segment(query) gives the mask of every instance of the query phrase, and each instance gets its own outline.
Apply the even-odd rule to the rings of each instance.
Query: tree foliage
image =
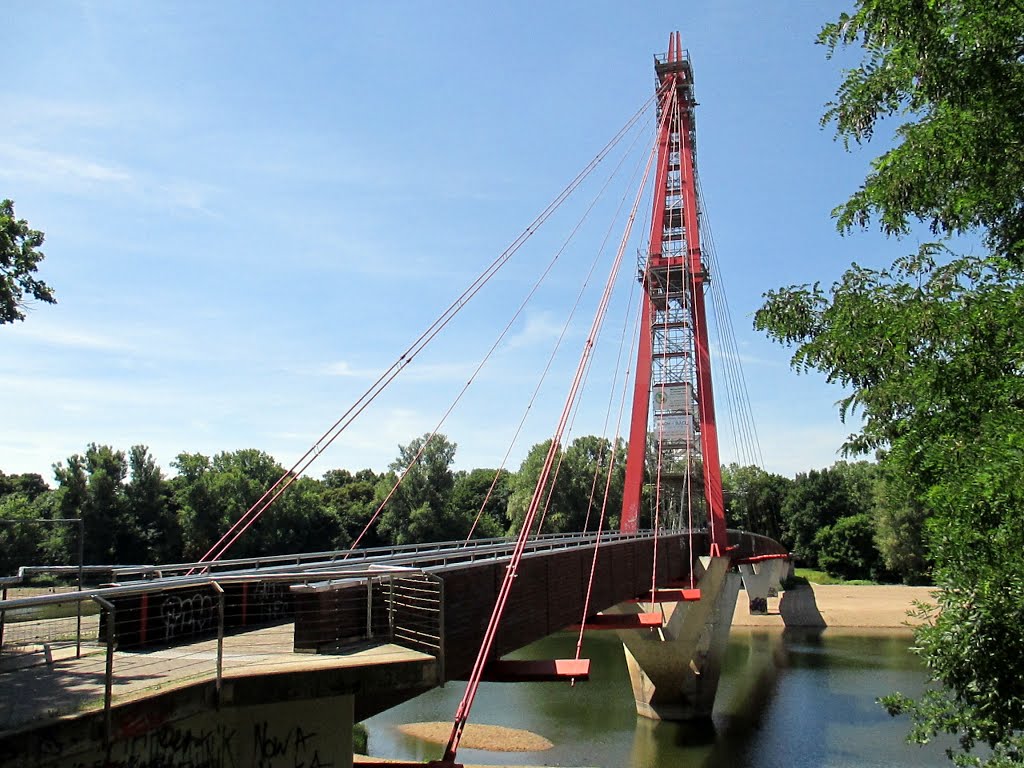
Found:
[[[819,531],[835,524],[841,519],[868,512],[871,505],[871,494],[853,480],[859,478],[856,472],[845,471],[837,465],[830,469],[814,470],[797,474],[782,503],[781,514],[783,527],[781,541],[795,553],[801,562],[811,567],[819,566],[819,543],[815,541]],[[858,573],[859,577],[866,577],[867,573]]]
[[[80,517],[84,521],[85,529],[84,562],[88,564],[127,562],[119,551],[131,535],[132,523],[125,516],[125,503],[122,484],[127,475],[128,468],[124,452],[115,450],[111,446],[92,444],[88,446],[84,455],[75,454],[68,458],[66,465],[59,463],[53,468],[61,492],[61,516],[67,518]]]
[[[379,529],[389,542],[401,545],[415,542],[455,540],[468,534],[472,519],[467,510],[452,510],[449,505],[456,476],[451,468],[457,447],[443,435],[428,433],[399,448],[399,455],[390,466],[391,473],[383,478],[377,485],[377,500],[381,503],[394,491],[384,507],[379,522]],[[403,472],[405,476],[395,489],[395,485]]]
[[[504,535],[509,525],[507,512],[510,489],[509,473],[505,470],[483,469],[475,469],[469,472],[457,473],[450,501],[451,512],[457,515],[462,510],[473,515],[473,520],[477,522],[473,530],[473,538],[499,537]]]
[[[44,234],[40,231],[31,229],[26,219],[16,219],[13,201],[5,198],[0,204],[0,325],[24,319],[27,305],[32,299],[52,304],[57,302],[51,288],[35,276],[44,255],[39,249],[44,241]]]
[[[941,732],[958,733],[962,749],[955,757],[961,764],[1020,765],[1024,716],[1024,568],[1021,446],[1024,441],[1024,57],[1024,4],[994,0],[925,3],[918,0],[859,0],[853,12],[824,27],[819,39],[831,52],[854,44],[863,50],[863,63],[849,71],[825,117],[847,143],[870,140],[881,118],[900,118],[893,147],[876,159],[863,186],[836,213],[840,231],[877,222],[884,232],[900,235],[920,221],[941,237],[976,232],[988,251],[980,255],[957,255],[944,243],[929,243],[879,271],[854,265],[829,289],[807,284],[770,292],[754,323],[778,341],[795,345],[794,368],[819,371],[851,393],[841,404],[842,416],[858,409],[864,424],[846,443],[851,452],[884,451],[883,463],[890,478],[889,506],[921,518],[938,591],[938,607],[917,639],[935,687],[919,699],[889,698],[890,711],[910,712],[915,723],[912,737],[922,742]],[[983,757],[972,752],[978,743],[992,750]]]
[[[624,444],[620,441],[609,481],[608,470],[613,454],[611,441],[594,435],[575,438],[568,448],[558,452],[552,471],[542,493],[538,514],[538,523],[543,533],[558,533],[571,531],[596,530],[604,506],[605,530],[617,526],[622,503],[626,454]],[[542,471],[551,443],[547,440],[532,447],[512,481],[508,509],[511,533],[516,534],[521,527]],[[606,485],[608,489],[608,502],[604,502]]]
[[[757,466],[742,466],[734,463],[722,468],[722,478],[727,520],[734,526],[779,540],[782,538],[783,524],[782,507],[793,485],[793,480],[770,473]]]
[[[876,579],[881,571],[882,561],[874,540],[874,526],[870,515],[862,513],[839,518],[834,524],[822,528],[815,535],[814,543],[819,564],[830,575],[846,579],[859,579],[865,575]]]
[[[818,39],[832,54],[839,48],[858,44],[864,52],[862,63],[849,71],[823,118],[823,125],[834,122],[838,135],[848,142],[870,141],[880,120],[887,117],[901,118],[894,147],[876,159],[863,186],[836,210],[840,227],[866,226],[875,219],[887,234],[908,234],[914,221],[925,221],[936,234],[945,235],[981,229],[992,252],[1001,254],[1019,265],[1024,261],[1024,169],[1024,4],[999,0],[924,2],[920,0],[859,0],[854,11],[825,26]]]
[[[341,527],[338,542],[340,546],[348,546],[362,534],[377,508],[376,487],[380,479],[376,473],[369,469],[360,470],[354,474],[347,470],[334,469],[325,473],[323,480],[323,500],[337,518]],[[379,546],[384,542],[374,525],[360,541],[360,546],[365,547]]]
[[[904,583],[910,585],[923,585],[931,583],[931,573],[932,563],[926,545],[926,523],[928,511],[924,504],[912,496],[904,474],[887,463],[882,463],[876,489],[876,503],[874,512],[875,542],[886,571],[896,576]]]

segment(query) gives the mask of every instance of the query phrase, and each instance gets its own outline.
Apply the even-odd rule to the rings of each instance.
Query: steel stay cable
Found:
[[[723,309],[723,301],[727,302],[721,283],[721,275],[712,233],[705,217],[703,230],[705,235],[706,251],[718,279],[711,282],[711,291],[715,316],[717,334],[722,352],[722,357],[727,378],[731,407],[729,415],[738,452],[742,454],[747,446],[744,442],[748,435],[742,411],[742,404],[738,395],[737,367],[739,354],[727,309]],[[702,188],[698,187],[698,194],[703,206],[704,200]]]
[[[406,350],[321,436],[228,530],[202,557],[199,562],[207,562],[219,559],[227,550],[276,500],[354,420],[412,360],[453,318],[561,205],[603,160],[646,111],[654,97],[652,95],[619,131],[535,219]]]
[[[620,337],[612,385],[609,391],[609,397],[605,412],[605,422],[602,428],[602,436],[607,436],[608,422],[615,398],[615,383],[618,379],[622,364],[622,351],[625,345],[625,339],[633,306],[636,282],[630,280],[630,291],[627,303],[627,308]],[[604,455],[595,467],[583,531],[586,532],[593,507],[596,488],[602,466]],[[622,407],[621,404],[617,423],[615,437],[609,449],[601,453],[609,452],[609,465],[608,472],[610,473],[614,465],[620,434]],[[603,526],[604,510],[607,502],[610,486],[606,483],[595,546],[599,546],[601,530]],[[628,383],[630,372],[628,361],[623,382]],[[630,354],[630,360],[634,349],[631,345]],[[632,337],[635,345],[635,332]],[[588,604],[589,602],[589,587],[588,589]]]
[[[606,231],[601,244],[595,251],[594,259],[580,288],[549,356],[547,362],[507,449],[499,468],[478,513],[473,525],[474,529],[497,482],[499,472],[504,468],[532,407],[536,400],[565,338],[597,267],[600,258],[603,253],[625,201],[624,194]],[[616,169],[620,166],[638,141],[640,133],[624,155]],[[631,178],[635,179],[642,164],[642,156]],[[601,192],[608,186],[612,178],[610,176]]]
[[[664,459],[664,443],[665,421],[663,416],[658,425],[658,449],[656,497],[652,527],[655,533],[652,551],[652,576],[651,593],[653,602],[655,596],[657,579],[658,548],[660,525],[662,478]],[[669,352],[669,329],[670,311],[669,297],[671,293],[671,269],[667,269],[666,273],[665,302],[662,335],[663,352]],[[674,88],[671,107],[673,116],[670,127],[674,126],[676,130],[677,154],[682,152],[682,141],[679,111],[679,101]],[[662,387],[664,392],[666,373],[667,357],[662,357]],[[666,187],[666,206],[668,201]]]
[[[727,400],[729,404],[727,415],[737,456],[741,461],[751,455],[749,448],[749,434],[743,414],[736,372],[738,349],[729,343],[734,340],[729,337],[728,317],[723,317],[721,298],[720,274],[716,260],[711,256],[711,251],[707,250],[711,267],[719,278],[710,283],[711,304],[714,315],[716,336],[719,346],[722,365],[719,369],[724,373]]]
[[[553,478],[549,485],[547,496],[540,520],[537,526],[536,535],[540,534],[549,511],[555,488],[566,453],[567,449],[558,451],[558,459]],[[624,193],[597,252],[598,256],[604,251],[615,227],[615,223],[625,204],[626,194]],[[566,440],[572,435],[581,399],[577,399],[570,421],[567,432]],[[592,361],[588,363],[581,387],[581,392],[585,390],[589,377]],[[596,266],[596,256],[584,285],[585,289]],[[639,163],[633,174],[634,180],[639,173],[641,163]],[[645,188],[645,184],[640,187],[641,191]],[[594,484],[596,488],[596,474]]]
[[[416,465],[430,443],[437,434],[483,368],[496,351],[575,237],[621,168],[626,155],[623,155],[574,227],[549,262],[547,266],[477,366],[463,387],[402,473],[349,548],[350,552],[354,550],[379,517],[411,470]],[[498,477],[497,473],[467,537],[469,539],[489,499]]]
[[[616,432],[606,477],[605,487],[594,545],[594,549],[578,639],[576,646],[574,658],[579,659],[582,652],[582,645],[585,632],[586,617],[589,615],[590,605],[596,572],[596,568],[603,531],[611,485],[618,449],[620,430],[625,404],[628,398],[628,386],[629,378],[628,373],[624,380],[624,384],[621,397]],[[658,533],[655,532],[655,541]]]
[[[638,338],[638,331],[642,315],[639,311],[642,306],[639,302],[634,305],[637,281],[631,281],[631,287],[627,303],[627,309],[624,319],[622,333],[620,339],[618,356],[616,362],[616,372],[609,395],[609,403],[606,411],[606,415],[610,413],[614,400],[614,383],[618,378],[618,373],[621,368],[621,355],[630,318],[634,312],[638,312],[631,336],[631,345],[623,381],[624,388],[628,388],[632,371],[630,367]],[[622,412],[621,407],[616,425],[615,441],[612,445],[612,458],[617,449],[618,441],[621,435],[621,422]],[[591,509],[588,507],[587,518],[584,525],[584,533],[588,526]],[[593,500],[594,488],[592,486],[591,497],[591,503]],[[604,428],[604,433],[607,434],[607,421]],[[595,470],[595,486],[598,473]]]
[[[599,517],[589,578],[580,624],[580,629],[575,652],[575,659],[580,659],[582,652],[582,645],[585,632],[586,618],[589,614],[597,561],[602,537],[612,479],[620,440],[622,421],[631,381],[630,365],[634,357],[643,315],[643,302],[646,298],[641,291],[640,300],[633,309],[633,300],[636,284],[634,280],[631,288],[627,312],[624,320],[616,368],[616,379],[619,370],[624,342],[629,323],[629,317],[635,313],[635,319],[633,323],[633,331],[630,335],[631,342],[619,402],[619,409],[617,417],[615,435],[612,446],[601,509]],[[609,406],[615,395],[610,394]]]
[[[512,256],[582,182],[631,128],[647,109],[650,99],[643,106],[574,179],[513,242],[434,322],[314,444],[229,530],[199,561],[217,560],[254,521],[243,523],[248,516],[259,517],[315,459],[321,451],[328,447],[401,371],[448,323]],[[244,527],[218,552],[209,557],[240,524]],[[267,501],[268,496],[287,479],[284,486]]]
[[[695,333],[704,333],[706,338],[706,328],[701,325],[701,319],[695,311],[692,315]],[[709,527],[711,531],[711,542],[715,541],[718,534],[715,527],[716,521],[716,516],[709,514]],[[706,498],[707,494],[705,492],[705,502],[710,513],[712,505],[712,499]],[[703,453],[704,445],[702,442],[702,462],[703,464]],[[701,403],[700,407],[702,411],[706,406]],[[723,531],[721,534],[727,536],[727,532]],[[706,317],[704,323],[706,327]],[[707,472],[706,467],[703,472]],[[703,441],[705,437],[701,436]],[[714,545],[711,550],[714,551]]]
[[[602,324],[621,262],[625,239],[620,247],[608,279],[602,299],[596,311],[590,331],[581,354],[581,358],[557,427],[553,435],[544,466],[522,526],[481,645],[464,695],[458,707],[451,734],[441,762],[453,761],[486,665],[497,629],[504,612],[512,585],[528,539],[540,500],[540,493],[550,472],[555,447],[559,444],[574,401],[578,392],[583,373],[593,348],[593,341]],[[644,177],[629,219],[629,228],[635,219],[636,210],[653,161],[655,148],[652,147]]]
[[[555,487],[565,455],[565,451],[560,450],[558,454],[558,462],[555,469],[554,476],[550,484],[540,520],[537,527],[536,534],[540,535],[544,523],[548,514]],[[600,248],[599,253],[603,251],[614,227],[614,222],[617,218],[625,201],[625,195],[620,202],[620,204],[611,223]],[[599,466],[595,470],[586,520],[584,530],[588,522],[592,504],[594,492],[599,474]],[[568,430],[570,436],[573,430],[577,411],[574,410]],[[583,388],[585,388],[589,375],[589,365],[584,377]],[[610,413],[611,401],[610,399],[608,410]],[[641,190],[645,188],[646,185],[642,185]],[[662,117],[662,124],[666,119]]]
[[[750,404],[749,393],[743,368],[740,360],[739,349],[731,319],[728,297],[719,279],[713,286],[717,289],[714,293],[717,320],[719,308],[723,316],[717,323],[722,329],[718,334],[725,337],[725,346],[730,347],[726,357],[731,359],[737,403],[739,407],[738,419],[742,426],[748,445],[751,463],[763,467],[764,461],[757,433],[756,424]],[[704,220],[711,258],[716,272],[721,275],[713,233],[705,213]],[[698,192],[702,205],[706,209],[703,190],[698,181]]]

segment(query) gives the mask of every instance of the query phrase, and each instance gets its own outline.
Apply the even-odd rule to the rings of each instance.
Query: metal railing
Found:
[[[112,707],[119,699],[143,697],[161,689],[212,680],[218,707],[225,678],[269,672],[287,663],[288,668],[345,666],[347,659],[295,654],[294,623],[298,617],[320,621],[320,616],[297,616],[302,611],[322,611],[324,606],[300,599],[301,594],[329,595],[333,636],[332,651],[352,655],[361,651],[354,644],[389,642],[436,657],[443,680],[443,587],[440,578],[415,569],[370,568],[328,569],[287,573],[221,574],[154,580],[91,590],[10,598],[0,601],[0,613],[7,617],[9,629],[0,646],[0,682],[8,675],[17,675],[18,690],[45,689],[46,696],[25,696],[3,708],[0,730],[19,728],[37,721],[102,707],[106,740],[112,739]],[[75,637],[66,637],[66,645],[55,644],[45,611],[70,603],[94,607],[81,612],[92,619],[77,639],[81,650],[72,654]]]

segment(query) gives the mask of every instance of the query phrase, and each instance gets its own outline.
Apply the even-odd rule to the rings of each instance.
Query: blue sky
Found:
[[[97,441],[123,449],[146,443],[166,470],[177,453],[262,448],[289,466],[576,174],[652,94],[652,54],[666,50],[669,31],[680,29],[695,69],[699,167],[711,224],[767,469],[787,474],[831,464],[848,428],[839,423],[833,403],[843,394],[817,377],[790,373],[787,353],[750,329],[762,292],[788,283],[834,279],[853,259],[873,266],[914,247],[870,233],[839,237],[828,212],[858,186],[876,146],[848,154],[817,121],[838,82],[843,62],[827,62],[814,34],[845,5],[833,2],[567,3],[12,2],[6,6],[0,141],[0,194],[47,237],[41,275],[56,291],[58,306],[36,306],[25,323],[0,328],[0,471],[51,474],[51,465]],[[314,475],[334,467],[383,469],[409,439],[432,428],[603,181],[599,180],[549,223],[403,376],[314,466]],[[649,126],[591,217],[442,431],[459,444],[457,467],[499,464],[551,346],[651,132]],[[593,282],[509,464],[515,469],[529,446],[551,434],[604,277]],[[615,349],[597,360],[573,434],[602,431]],[[618,340],[640,241],[633,238],[604,336]],[[603,180],[618,158],[601,164]],[[732,460],[727,433],[722,458]]]

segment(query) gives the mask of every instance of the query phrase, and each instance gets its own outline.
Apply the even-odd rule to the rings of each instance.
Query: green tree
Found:
[[[838,134],[846,143],[870,141],[879,122],[887,117],[902,118],[893,147],[875,160],[863,186],[835,211],[842,230],[877,222],[886,234],[907,235],[915,222],[924,222],[939,236],[980,230],[990,250],[1020,265],[1024,259],[1024,120],[1024,57],[1022,53],[1024,5],[1000,0],[973,0],[969,2],[923,2],[919,0],[858,0],[853,12],[824,27],[818,39],[831,55],[839,48],[858,44],[864,51],[863,63],[846,71],[844,80],[822,120],[823,125],[834,122]]]
[[[172,489],[146,446],[136,445],[129,450],[128,461],[130,477],[125,487],[125,502],[134,551],[130,554],[122,552],[121,557],[127,561],[156,563],[177,561],[182,557],[180,524],[172,500]]]
[[[377,500],[381,503],[408,466],[409,470],[382,511],[378,525],[381,536],[391,543],[404,544],[457,539],[466,536],[473,518],[463,512],[457,517],[453,516],[449,503],[455,480],[451,467],[457,446],[441,434],[435,434],[431,440],[429,433],[399,448],[399,455],[389,468],[391,472],[378,483]]]
[[[46,526],[32,521],[40,516],[29,499],[24,493],[11,493],[0,497],[0,575],[7,576],[15,575],[21,566],[42,564],[39,542],[45,534]]]
[[[722,478],[727,520],[731,526],[762,534],[777,540],[782,539],[782,507],[794,481],[780,475],[769,473],[757,466],[744,466],[732,463],[722,468]]]
[[[376,489],[380,477],[370,469],[361,470],[354,474],[344,469],[337,469],[326,472],[323,479],[323,502],[338,520],[340,527],[338,542],[339,548],[348,547],[366,530],[360,541],[359,546],[365,548],[380,546],[386,543],[381,539],[376,526],[365,529],[378,507]]]
[[[783,524],[781,541],[797,555],[801,562],[810,567],[817,567],[819,563],[818,550],[814,540],[820,530],[833,525],[842,518],[865,512],[870,508],[870,500],[865,500],[853,490],[842,470],[825,469],[796,474],[780,510]]]
[[[612,454],[610,441],[596,436],[582,436],[575,439],[568,448],[556,454],[555,463],[543,492],[538,513],[538,521],[543,518],[542,533],[557,533],[597,529],[606,487],[608,466]],[[550,440],[533,445],[515,476],[511,479],[508,512],[511,533],[518,533],[532,498],[551,444]],[[625,450],[621,441],[615,459],[605,512],[607,519],[604,524],[606,530],[616,525],[622,504],[625,464]]]
[[[62,517],[62,491],[50,489],[40,475],[33,473],[6,475],[0,474],[0,575],[14,575],[20,566],[49,564],[66,565],[77,562],[77,541],[78,529],[73,524],[46,522]]]
[[[452,516],[461,519],[468,517],[472,522],[479,514],[479,519],[473,531],[473,538],[499,537],[505,534],[509,524],[507,509],[510,492],[510,475],[506,470],[482,469],[475,469],[469,472],[461,472],[457,474],[450,501]]]
[[[908,585],[923,585],[931,583],[931,560],[927,550],[926,537],[927,507],[914,498],[902,473],[895,471],[886,463],[882,465],[877,492],[877,501],[874,513],[875,542],[887,571]]]
[[[533,445],[522,462],[518,471],[510,480],[510,496],[507,509],[510,523],[509,534],[516,535],[521,528],[532,499],[551,445],[551,439]],[[557,509],[569,507],[565,485],[552,484],[550,479],[545,488],[541,503]]]
[[[33,299],[52,304],[56,302],[51,288],[34,276],[44,255],[39,249],[44,241],[44,234],[40,231],[31,229],[26,219],[16,219],[13,201],[5,198],[0,204],[0,325],[25,319],[25,311],[29,301]]]
[[[904,479],[907,507],[924,511],[927,547],[934,564],[938,608],[916,635],[934,687],[916,700],[896,695],[886,700],[891,712],[910,712],[913,738],[922,742],[943,731],[960,736],[960,764],[1020,765],[1024,751],[1024,632],[1024,550],[1024,303],[1024,4],[987,0],[962,3],[903,0],[859,0],[853,12],[824,27],[820,39],[830,50],[859,44],[865,59],[848,73],[825,117],[845,141],[869,141],[880,118],[900,116],[893,147],[875,160],[863,187],[836,211],[841,231],[877,222],[886,233],[903,234],[920,221],[940,237],[977,232],[988,253],[958,257],[943,244],[928,243],[880,271],[853,266],[827,291],[816,283],[769,292],[754,324],[781,342],[797,345],[792,364],[799,370],[816,369],[851,393],[842,403],[841,414],[858,408],[864,425],[846,445],[853,453],[884,449],[886,469]],[[973,753],[979,742],[990,749],[983,757]]]
[[[27,473],[15,475],[5,475],[0,471],[0,497],[15,493],[23,493],[30,501],[50,490],[47,484],[41,475],[34,473]]]
[[[178,524],[182,537],[182,555],[187,560],[195,560],[202,556],[222,534],[222,511],[213,491],[210,457],[197,453],[180,453],[170,465],[178,472],[171,482],[174,503],[178,511]]]
[[[216,454],[212,459],[201,454],[180,454],[174,464],[179,473],[172,483],[182,534],[185,557],[200,558],[239,520],[253,507],[285,472],[279,463],[267,453],[253,448]],[[221,556],[228,558],[244,558],[269,553],[278,554],[335,549],[345,541],[338,517],[324,500],[324,487],[317,479],[299,478],[237,538]]]
[[[833,524],[820,529],[815,536],[814,545],[820,566],[831,575],[845,579],[878,579],[881,575],[882,561],[874,540],[874,525],[871,516],[865,513],[840,518]]]
[[[84,561],[89,564],[111,564],[123,562],[118,554],[134,536],[133,526],[127,517],[123,483],[127,475],[128,467],[124,453],[108,446],[92,443],[83,456],[76,454],[68,458],[67,465],[60,463],[54,466],[55,476],[61,491],[61,517],[82,517],[85,527]]]
[[[623,499],[626,451],[625,442],[620,440],[614,455],[615,463],[611,470],[610,483],[608,478],[609,464],[613,458],[613,443],[606,438],[590,435],[575,438],[567,450],[562,472],[567,472],[571,502],[569,513],[565,517],[563,530],[569,531],[596,530],[603,505],[605,512],[605,531],[617,527]],[[662,524],[667,525],[668,521],[662,520]]]

